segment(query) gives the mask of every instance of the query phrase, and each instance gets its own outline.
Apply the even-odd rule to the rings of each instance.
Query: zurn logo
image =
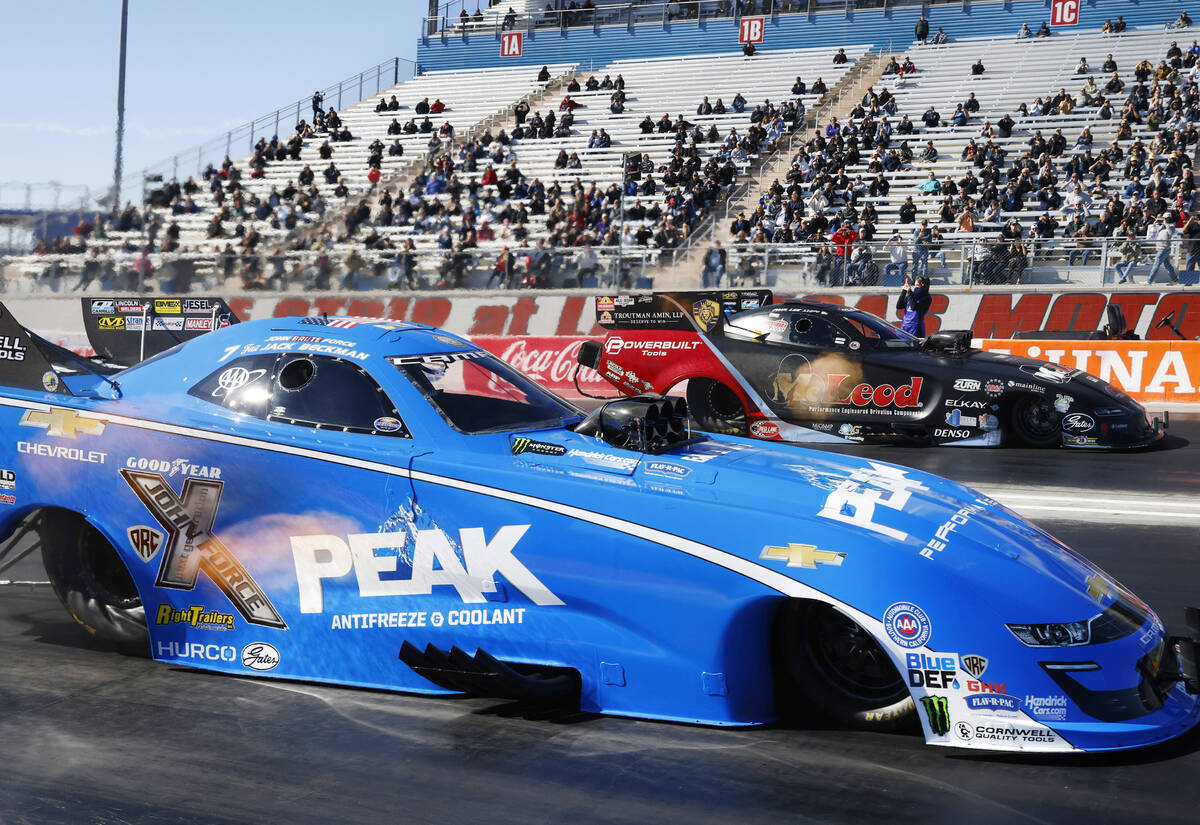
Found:
[[[352,534],[345,539],[329,534],[290,537],[303,613],[323,613],[323,580],[339,578],[354,572],[360,597],[429,595],[438,586],[453,587],[464,603],[486,602],[484,594],[497,591],[494,578],[498,573],[538,606],[563,605],[562,601],[514,556],[513,552],[530,525],[502,526],[489,541],[482,528],[459,529],[459,543],[463,557],[462,562],[441,529],[418,530],[412,552],[411,578],[397,578],[398,552],[403,550],[409,537],[404,532]],[[389,554],[377,555],[376,550],[393,550]]]

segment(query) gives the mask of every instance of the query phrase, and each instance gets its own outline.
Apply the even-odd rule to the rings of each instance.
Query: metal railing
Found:
[[[835,14],[848,18],[855,11],[956,4],[961,6],[965,0],[685,0],[613,3],[597,2],[595,9],[542,9],[535,12],[508,13],[504,1],[484,12],[483,5],[476,2],[477,17],[465,0],[452,0],[439,7],[438,14],[423,17],[422,36],[426,43],[430,36],[439,36],[444,40],[476,34],[499,36],[502,31],[534,32],[540,30],[625,26],[629,28],[639,24],[660,24],[664,26],[677,22],[695,22],[699,24],[709,20],[761,16],[776,19],[782,15],[798,15]],[[550,5],[566,5],[560,0],[554,0]],[[1005,0],[976,0],[991,3]]]
[[[1008,285],[1073,285],[1110,287],[1181,284],[1196,285],[1200,277],[1200,244],[1189,245],[1178,239],[1171,241],[1162,255],[1163,246],[1152,240],[1138,240],[1136,252],[1125,247],[1125,239],[1105,238],[1090,239],[1034,238],[1004,239],[980,235],[917,244],[910,235],[896,240],[875,240],[844,245],[828,239],[783,243],[730,243],[724,246],[727,261],[723,269],[711,265],[707,249],[700,257],[697,272],[699,285],[768,286],[778,288],[822,288],[875,287],[900,288],[906,278],[928,276],[934,285],[974,287]]]
[[[35,295],[83,293],[164,294],[261,292],[477,289],[601,288],[614,289],[644,287],[646,274],[657,262],[663,251],[645,247],[544,247],[513,242],[513,271],[496,270],[500,255],[498,249],[365,249],[361,245],[288,252],[261,249],[250,252],[230,247],[218,252],[148,254],[122,249],[86,254],[0,257],[0,292],[10,295]]]
[[[161,182],[201,173],[208,164],[218,165],[227,156],[234,159],[252,153],[254,144],[259,139],[280,135],[281,139],[292,133],[302,116],[310,120],[314,105],[314,95],[310,95],[227,131],[221,135],[142,169],[126,177],[122,184],[122,193],[141,193]],[[418,67],[414,61],[393,57],[318,91],[323,96],[322,109],[341,110],[415,75]]]

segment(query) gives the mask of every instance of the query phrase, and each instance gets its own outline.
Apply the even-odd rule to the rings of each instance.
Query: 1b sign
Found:
[[[750,43],[760,43],[763,41],[764,27],[764,17],[743,17],[740,22],[739,37],[739,43],[743,44]]]
[[[1056,26],[1069,26],[1077,25],[1079,14],[1079,0],[1053,0],[1051,14],[1051,25]]]
[[[523,32],[508,32],[501,35],[501,57],[518,57],[522,55],[523,45],[522,38]]]

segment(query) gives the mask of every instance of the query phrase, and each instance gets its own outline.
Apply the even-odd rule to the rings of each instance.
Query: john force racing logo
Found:
[[[161,474],[121,469],[122,476],[166,532],[163,554],[155,584],[159,587],[190,591],[195,588],[199,571],[203,571],[222,591],[249,623],[286,630],[287,625],[262,589],[212,530],[224,482],[191,478],[184,480],[182,495],[177,494]]]

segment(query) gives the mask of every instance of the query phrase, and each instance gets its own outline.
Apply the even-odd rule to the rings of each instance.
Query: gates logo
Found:
[[[267,671],[272,669],[280,663],[280,652],[273,646],[267,643],[256,642],[246,645],[241,652],[241,662],[245,667],[258,671]]]
[[[127,529],[127,535],[131,546],[143,562],[150,562],[159,551],[164,537],[161,532],[145,525],[137,525]]]
[[[844,392],[841,385],[851,377],[846,374],[829,374],[827,378],[826,392],[832,404],[850,404],[860,407],[888,407],[909,408],[922,406],[919,399],[924,379],[919,377],[911,378],[909,383],[898,387],[887,384],[873,385],[861,382]]]
[[[1065,432],[1076,433],[1082,433],[1091,431],[1095,426],[1095,421],[1088,415],[1081,413],[1073,413],[1065,417],[1062,422],[1062,428]]]

